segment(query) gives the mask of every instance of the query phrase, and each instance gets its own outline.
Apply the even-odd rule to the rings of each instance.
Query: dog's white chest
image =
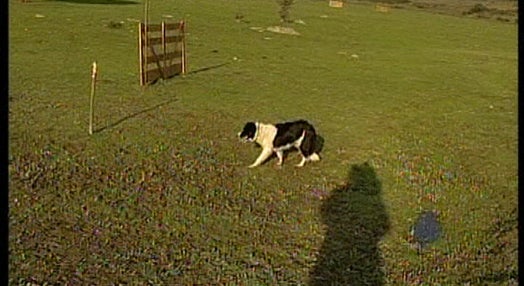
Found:
[[[272,142],[274,139],[277,133],[277,131],[275,127],[271,125],[261,124],[260,123],[257,132],[256,142],[262,146],[264,148],[271,148],[272,146]]]

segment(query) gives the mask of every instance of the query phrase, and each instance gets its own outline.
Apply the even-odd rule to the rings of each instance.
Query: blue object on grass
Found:
[[[440,224],[437,219],[438,213],[435,211],[426,211],[421,214],[418,219],[415,225],[413,226],[412,233],[416,243],[418,244],[418,249],[424,248],[427,244],[432,242],[436,240],[440,237],[441,232],[441,228]]]

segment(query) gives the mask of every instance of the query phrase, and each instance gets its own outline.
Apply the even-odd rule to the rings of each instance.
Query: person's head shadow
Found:
[[[327,226],[326,236],[317,258],[317,262],[310,274],[310,285],[384,285],[383,259],[378,246],[379,242],[389,228],[389,219],[381,197],[381,183],[373,167],[367,163],[351,165],[347,183],[333,190],[321,207],[322,220]]]

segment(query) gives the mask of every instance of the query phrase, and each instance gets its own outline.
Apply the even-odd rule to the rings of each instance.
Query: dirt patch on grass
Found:
[[[292,28],[288,27],[276,26],[271,26],[273,27],[268,27],[267,30],[268,31],[281,34],[296,35],[301,35],[297,31]]]

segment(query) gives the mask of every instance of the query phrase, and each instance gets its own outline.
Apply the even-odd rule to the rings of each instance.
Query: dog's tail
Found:
[[[318,144],[321,143],[318,139],[319,139],[314,129],[312,128],[309,130],[304,130],[304,140],[301,149],[302,154],[309,160],[314,161],[318,161],[320,160],[320,156],[318,154],[322,147]]]

